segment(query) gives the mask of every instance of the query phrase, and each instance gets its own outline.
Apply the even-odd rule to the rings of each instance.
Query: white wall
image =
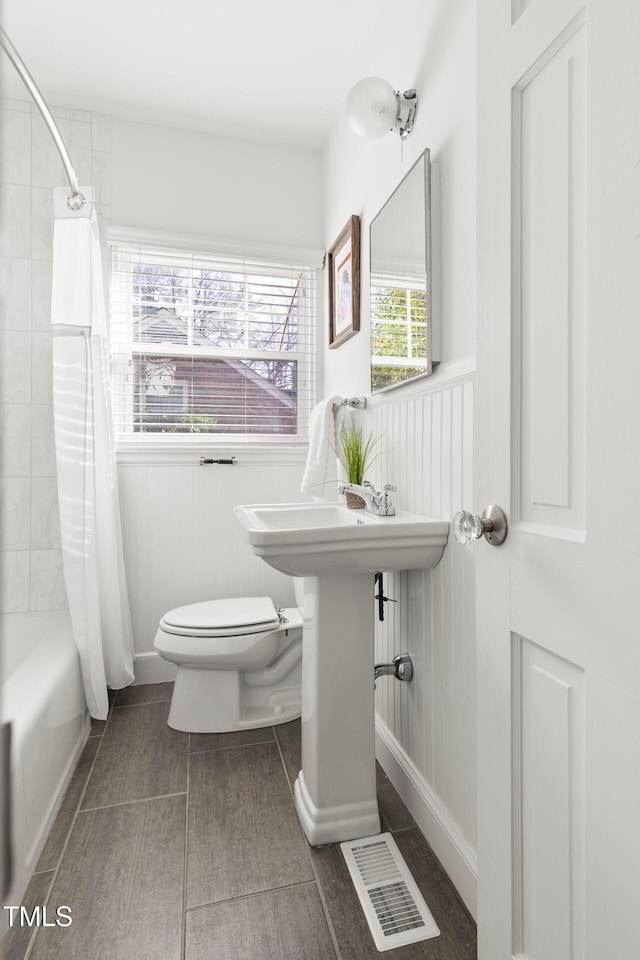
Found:
[[[171,666],[149,657],[160,617],[170,609],[190,602],[236,596],[271,596],[278,607],[294,605],[293,580],[277,572],[254,555],[233,512],[234,504],[262,502],[285,502],[303,499],[299,489],[304,461],[304,449],[268,453],[236,447],[215,452],[218,457],[237,455],[237,465],[199,466],[200,451],[193,449],[180,454],[139,454],[121,458],[118,470],[124,548],[136,648],[136,680],[141,683],[171,677]]]
[[[222,138],[186,131],[114,119],[112,163],[112,219],[115,224],[156,230],[189,233],[214,238],[318,248],[322,246],[322,159],[319,151]]]
[[[473,506],[473,376],[475,365],[475,7],[473,0],[441,0],[428,4],[412,0],[403,5],[402,22],[396,23],[397,5],[391,3],[371,46],[361,55],[360,76],[382,75],[399,90],[416,86],[419,102],[416,126],[402,153],[399,137],[390,134],[377,142],[354,138],[343,119],[336,123],[325,152],[325,245],[329,247],[351,214],[360,215],[362,232],[361,331],[336,350],[328,350],[325,318],[324,393],[348,395],[369,392],[369,223],[425,146],[440,171],[439,218],[433,225],[434,269],[434,321],[440,324],[442,363],[433,377],[378,396],[370,404],[366,420],[380,437],[381,456],[371,472],[373,481],[397,483],[396,503],[401,507],[448,519],[459,506]],[[386,622],[376,632],[376,658],[382,662],[408,650],[417,669],[413,683],[405,686],[386,678],[377,682],[378,755],[472,911],[475,907],[475,663],[473,555],[450,539],[440,566],[432,572],[411,572],[387,578],[386,593],[400,602],[388,605]]]
[[[150,680],[157,666],[150,654],[159,617],[173,606],[232,595],[270,595],[283,606],[294,603],[291,581],[257,559],[246,544],[232,511],[233,504],[302,499],[299,489],[304,464],[305,448],[263,454],[240,445],[220,452],[220,456],[237,455],[238,466],[198,466],[201,451],[195,448],[174,455],[154,452],[118,455],[125,556],[132,611],[138,680]],[[321,249],[322,245],[322,158],[319,151],[233,140],[114,119],[112,143],[112,223],[121,226],[223,240],[239,240],[255,245]]]

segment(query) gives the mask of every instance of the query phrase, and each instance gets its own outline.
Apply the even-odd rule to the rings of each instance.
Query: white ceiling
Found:
[[[246,138],[320,146],[343,109],[347,92],[361,75],[357,66],[388,0],[242,0],[3,0],[2,23],[49,104],[97,110],[123,117]],[[3,95],[24,96],[24,90],[10,71],[3,70]]]

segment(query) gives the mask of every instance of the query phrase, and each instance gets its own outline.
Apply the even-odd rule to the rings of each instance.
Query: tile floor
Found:
[[[61,904],[70,906],[73,921],[70,927],[14,928],[6,942],[8,960],[371,960],[378,956],[337,844],[311,849],[299,828],[291,792],[300,764],[300,721],[260,730],[226,734],[190,735],[171,730],[166,724],[172,684],[131,687],[115,695],[108,720],[95,724],[25,897],[26,906],[48,905],[49,918]],[[439,938],[385,952],[387,960],[469,960],[476,957],[475,926],[389,780],[378,767],[378,793],[383,829],[392,832],[442,932]]]

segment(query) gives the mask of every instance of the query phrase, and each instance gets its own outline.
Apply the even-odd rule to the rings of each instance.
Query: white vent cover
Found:
[[[389,833],[341,843],[341,848],[362,907],[378,951],[384,951],[407,944],[438,936],[440,932],[395,842]]]

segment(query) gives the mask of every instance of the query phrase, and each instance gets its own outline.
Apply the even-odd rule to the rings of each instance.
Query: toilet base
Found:
[[[178,665],[168,720],[169,727],[183,732],[198,733],[219,733],[258,728],[284,723],[300,716],[300,687],[295,685],[289,687],[277,685],[269,686],[250,686],[242,683],[242,675],[239,671],[202,669]]]

